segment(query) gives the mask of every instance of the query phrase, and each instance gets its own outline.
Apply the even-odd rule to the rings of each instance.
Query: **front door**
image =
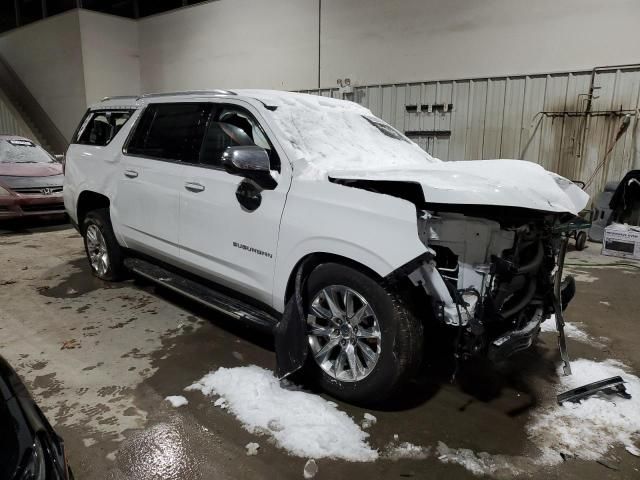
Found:
[[[183,174],[183,187],[180,198],[180,252],[182,263],[191,270],[223,285],[270,305],[280,221],[286,198],[290,179],[288,175],[280,175],[275,189],[264,190],[251,181],[228,173],[221,167],[221,155],[227,147],[241,145],[257,145],[269,150],[272,170],[280,171],[279,155],[255,116],[247,108],[230,104],[213,104],[213,109],[207,128],[197,165],[186,165]]]

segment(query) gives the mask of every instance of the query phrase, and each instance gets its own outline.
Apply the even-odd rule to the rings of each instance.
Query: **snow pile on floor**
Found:
[[[210,373],[185,390],[198,390],[207,395],[217,394],[225,399],[227,410],[234,414],[249,432],[269,435],[277,445],[300,457],[323,458],[327,457],[355,461],[371,461],[378,458],[378,452],[370,447],[366,440],[369,435],[365,432],[345,413],[332,406],[319,396],[300,391],[284,390],[271,371],[255,366],[232,368],[222,368]]]
[[[564,331],[566,337],[584,343],[590,344],[596,347],[602,347],[605,345],[591,336],[579,327],[579,324],[565,321]],[[557,333],[555,316],[553,315],[541,324],[541,332],[545,333],[550,332]]]
[[[188,404],[188,400],[183,396],[168,396],[164,399],[167,401],[175,408],[186,405]]]
[[[549,448],[563,454],[589,460],[596,460],[606,455],[609,449],[615,444],[633,446],[634,442],[640,439],[640,378],[626,372],[627,367],[618,361],[610,360],[602,362],[581,359],[572,361],[571,365],[573,374],[569,376],[560,376],[560,383],[557,388],[558,393],[596,381],[619,375],[624,379],[627,392],[633,397],[627,400],[615,395],[589,397],[577,404],[566,402],[561,406],[555,405],[534,416],[531,423],[527,428],[529,437],[539,446]]]
[[[501,478],[509,478],[529,470],[526,467],[517,465],[521,462],[531,463],[523,457],[512,457],[504,455],[493,455],[486,452],[482,452],[476,453],[469,449],[462,448],[456,449],[448,447],[444,442],[439,442],[436,451],[439,460],[444,463],[451,463],[460,465],[475,475],[492,475]]]
[[[384,449],[383,457],[395,461],[402,459],[407,459],[422,460],[428,458],[431,450],[429,447],[424,447],[407,442],[403,442],[399,444],[392,442]]]
[[[561,406],[556,403],[531,413],[531,420],[527,427],[528,436],[540,451],[540,455],[532,457],[497,455],[460,448],[451,448],[442,442],[438,442],[437,453],[439,461],[460,465],[476,475],[489,475],[499,478],[511,478],[515,475],[530,472],[537,468],[555,465],[562,462],[562,456],[593,460],[602,459],[614,445],[623,445],[631,455],[638,451],[634,443],[640,440],[640,378],[628,373],[625,365],[613,359],[601,362],[579,359],[571,362],[573,376],[563,376],[561,367],[557,368],[560,381],[556,388],[559,393],[597,381],[616,376],[622,376],[631,399],[625,399],[616,395],[605,395],[590,397],[577,404],[567,402]]]

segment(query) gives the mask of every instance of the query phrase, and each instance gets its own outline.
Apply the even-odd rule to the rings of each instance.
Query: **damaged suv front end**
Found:
[[[413,284],[422,287],[431,299],[434,314],[439,323],[460,329],[456,350],[463,355],[487,355],[495,361],[531,346],[540,329],[540,323],[568,304],[576,290],[572,277],[567,277],[561,284],[560,301],[556,303],[556,280],[561,274],[558,268],[564,254],[562,233],[558,229],[562,216],[522,211],[510,216],[496,210],[493,219],[491,209],[487,209],[487,218],[480,218],[457,213],[424,211],[419,220],[419,234],[424,243],[429,246],[430,253],[415,270],[408,274]]]
[[[589,196],[572,182],[529,162],[513,160],[484,160],[477,161],[443,162],[418,170],[392,170],[373,172],[335,172],[331,180],[345,185],[403,198],[414,203],[417,211],[418,236],[429,252],[401,269],[411,282],[425,292],[437,323],[457,329],[455,349],[459,356],[486,355],[496,361],[531,346],[540,330],[540,323],[556,314],[563,351],[562,312],[576,292],[573,277],[562,278],[562,268],[567,238],[564,226],[575,218],[588,202]]]
[[[307,354],[316,360],[321,387],[335,395],[356,402],[387,395],[420,367],[429,340],[445,345],[452,340],[456,358],[485,355],[497,361],[532,345],[543,321],[555,315],[563,350],[562,311],[573,295],[573,279],[562,280],[562,267],[567,238],[563,225],[575,218],[588,202],[588,195],[570,181],[531,162],[519,160],[486,160],[442,161],[431,156],[397,130],[358,104],[320,97],[251,92],[267,109],[292,161],[293,176],[280,226],[274,297],[277,308],[286,309],[275,335],[279,372],[284,376],[304,365]],[[352,292],[364,314],[357,313],[348,293],[338,295],[331,292]]]

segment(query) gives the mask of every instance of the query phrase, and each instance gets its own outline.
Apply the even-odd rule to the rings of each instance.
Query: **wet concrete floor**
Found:
[[[45,228],[29,225],[0,230],[0,352],[20,373],[43,410],[65,440],[70,463],[77,479],[248,479],[301,478],[306,459],[294,457],[272,445],[266,438],[246,432],[233,416],[215,406],[199,392],[183,392],[184,388],[216,368],[253,364],[272,369],[276,363],[271,339],[218,314],[201,308],[170,293],[136,280],[110,285],[90,276],[79,235],[65,225],[48,224]],[[400,440],[431,447],[442,441],[450,447],[514,456],[535,455],[536,446],[529,441],[524,429],[533,408],[552,397],[558,357],[553,334],[542,334],[537,346],[498,368],[474,364],[463,369],[454,385],[440,375],[423,376],[410,386],[403,398],[379,410],[368,410],[339,403],[340,408],[359,421],[367,411],[379,419],[369,430],[371,446],[382,450],[397,434]],[[640,373],[640,314],[637,305],[640,268],[612,266],[613,260],[598,256],[596,244],[583,253],[571,253],[570,267],[578,276],[578,294],[567,313],[568,320],[582,322],[588,335],[607,338],[599,347],[569,340],[570,354],[575,358],[617,358]],[[320,459],[318,478],[475,478],[461,466],[443,463],[433,454],[425,460],[404,459],[359,463]],[[594,479],[609,478],[640,478],[640,459],[617,448],[605,464],[569,458],[558,466],[532,469],[524,474],[530,478]],[[176,409],[163,400],[167,395],[185,395],[190,404]],[[246,456],[245,444],[256,441],[262,446],[257,456]]]

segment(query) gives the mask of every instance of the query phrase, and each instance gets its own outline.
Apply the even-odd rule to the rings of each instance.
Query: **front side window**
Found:
[[[255,145],[265,149],[270,154],[272,170],[280,170],[279,161],[276,153],[262,128],[254,117],[242,107],[230,106],[223,106],[216,111],[209,122],[200,153],[200,164],[217,167],[221,167],[221,161],[222,155],[227,148],[233,146],[250,146]]]
[[[113,111],[89,111],[81,123],[73,143],[79,144],[99,146],[104,146],[108,144],[129,119],[133,110],[115,110]]]
[[[197,163],[199,151],[203,136],[210,105],[197,103],[163,103],[149,105],[145,110],[127,147],[127,154],[146,156],[156,158],[189,163]]]

